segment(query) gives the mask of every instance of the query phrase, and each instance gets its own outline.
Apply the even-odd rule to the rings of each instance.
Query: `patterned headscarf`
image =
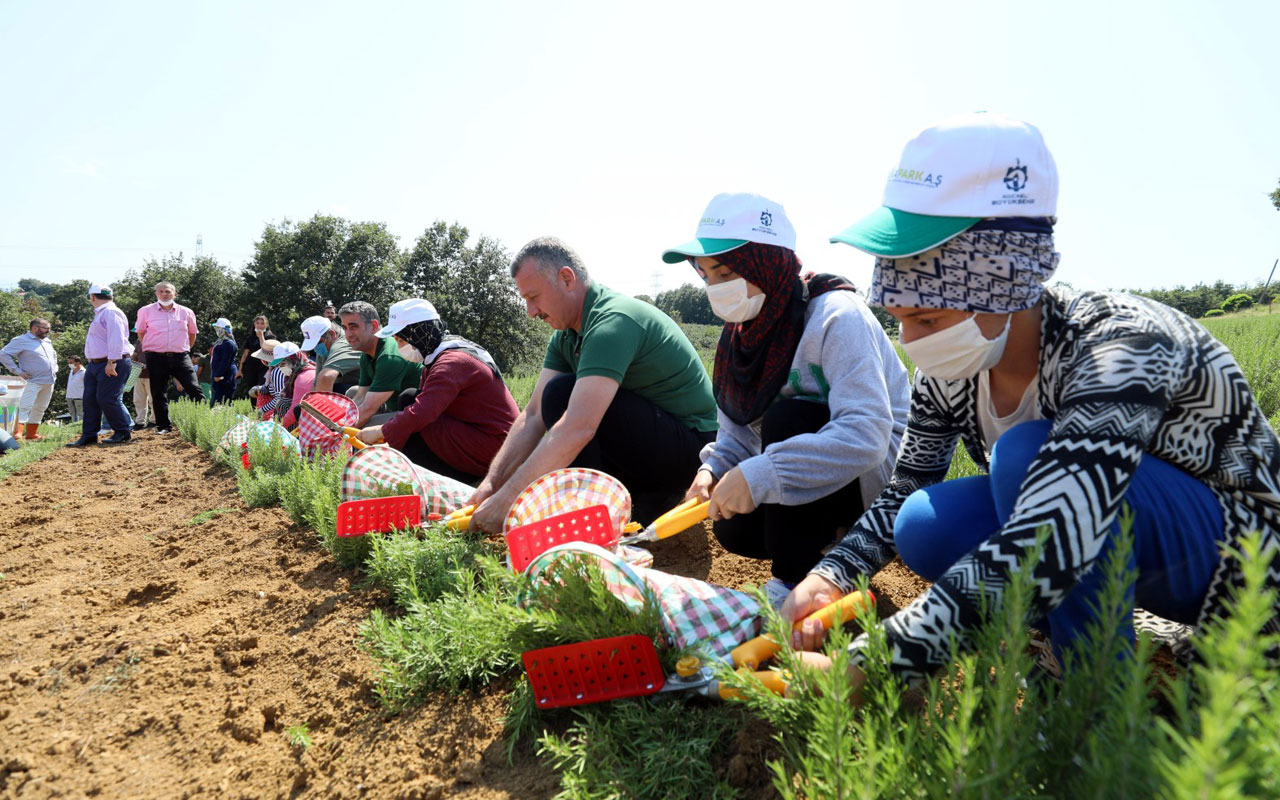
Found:
[[[800,275],[801,263],[793,250],[777,246],[750,242],[740,247],[714,257],[745,280],[761,288],[767,296],[759,316],[742,323],[725,323],[714,358],[713,387],[717,404],[732,421],[746,426],[761,417],[785,385],[804,326],[806,302],[810,298],[831,290],[854,290],[853,286],[841,277],[832,275]]]
[[[436,320],[412,323],[400,330],[397,335],[420,352],[424,359],[430,356],[441,343],[447,332],[442,320]]]
[[[1016,312],[1030,308],[1038,302],[1043,292],[1043,283],[1056,271],[1060,256],[1053,248],[1053,234],[1023,230],[971,229],[928,251],[904,258],[876,258],[868,304],[892,307],[920,307],[996,313]]]

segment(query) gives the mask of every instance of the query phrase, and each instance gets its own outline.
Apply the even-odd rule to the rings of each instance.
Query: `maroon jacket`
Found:
[[[451,349],[441,352],[430,366],[423,369],[418,393],[413,403],[382,425],[382,434],[389,445],[401,450],[412,435],[418,435],[434,453],[455,468],[478,477],[484,475],[519,413],[519,409],[504,382],[483,362],[461,349]]]

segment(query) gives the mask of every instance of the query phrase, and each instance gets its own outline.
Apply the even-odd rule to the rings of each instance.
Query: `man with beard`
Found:
[[[31,319],[28,332],[13,338],[0,352],[0,363],[11,372],[25,379],[27,383],[19,403],[18,422],[24,425],[24,438],[28,440],[39,440],[38,429],[51,398],[57,369],[57,357],[49,337],[51,323],[41,318]]]

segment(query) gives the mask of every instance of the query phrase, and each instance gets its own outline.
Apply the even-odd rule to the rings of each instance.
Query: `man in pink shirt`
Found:
[[[89,299],[94,308],[94,316],[86,334],[85,353],[87,361],[83,395],[84,412],[81,436],[75,441],[68,443],[69,448],[96,444],[103,415],[114,433],[104,444],[123,444],[131,439],[132,421],[121,399],[124,385],[131,368],[127,317],[113,302],[111,287],[94,284],[89,287]]]
[[[153,407],[157,434],[168,434],[171,430],[168,408],[167,390],[171,377],[179,382],[188,398],[201,402],[205,399],[195,375],[189,351],[194,344],[198,329],[194,313],[190,309],[175,302],[176,291],[172,283],[162,282],[155,286],[156,303],[144,306],[138,310],[136,328],[150,377]]]

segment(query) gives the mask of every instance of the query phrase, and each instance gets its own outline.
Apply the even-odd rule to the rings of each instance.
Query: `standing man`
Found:
[[[190,355],[197,333],[195,314],[190,309],[175,302],[176,291],[172,283],[162,282],[155,286],[156,303],[144,306],[138,311],[136,328],[150,375],[157,434],[169,434],[171,429],[168,407],[167,389],[171,379],[177,379],[189,399],[204,402],[204,396],[196,380]]]
[[[423,364],[409,361],[402,357],[393,338],[380,338],[377,334],[381,327],[376,310],[369,302],[353,301],[345,304],[338,312],[350,347],[361,354],[357,390],[354,398],[360,414],[355,426],[361,428],[371,424],[378,424],[390,418],[390,413],[375,421],[374,416],[385,403],[391,413],[401,409],[399,394],[405,390],[418,388]]]
[[[529,403],[516,420],[471,502],[478,505],[471,523],[482,530],[498,531],[517,494],[540,475],[569,466],[595,468],[621,479],[636,500],[635,518],[648,522],[681,496],[701,465],[699,450],[717,438],[717,409],[708,375],[691,343],[672,319],[651,305],[592,282],[580,257],[562,241],[548,236],[528,243],[512,261],[511,274],[530,315],[546,322],[556,331],[549,342],[542,370]]]
[[[124,385],[132,365],[129,356],[128,327],[127,316],[113,303],[113,293],[110,287],[93,284],[89,288],[89,299],[95,310],[93,319],[86,334],[85,353],[89,363],[84,380],[84,417],[81,436],[75,441],[68,443],[67,447],[80,447],[95,444],[104,415],[114,434],[102,444],[120,444],[130,441],[132,422],[121,399]]]
[[[71,423],[80,421],[83,411],[83,396],[85,371],[81,357],[72,354],[68,359],[70,369],[66,389],[66,395]]]
[[[344,393],[358,385],[361,354],[351,349],[346,340],[341,327],[324,316],[314,316],[306,319],[301,326],[303,337],[301,348],[303,352],[314,352],[317,373],[313,390]]]
[[[11,372],[25,379],[27,383],[19,403],[18,422],[25,425],[24,438],[28,440],[39,440],[38,429],[51,398],[57,369],[57,357],[49,337],[50,323],[46,320],[37,317],[29,322],[29,332],[13,338],[0,352],[0,363]]]

